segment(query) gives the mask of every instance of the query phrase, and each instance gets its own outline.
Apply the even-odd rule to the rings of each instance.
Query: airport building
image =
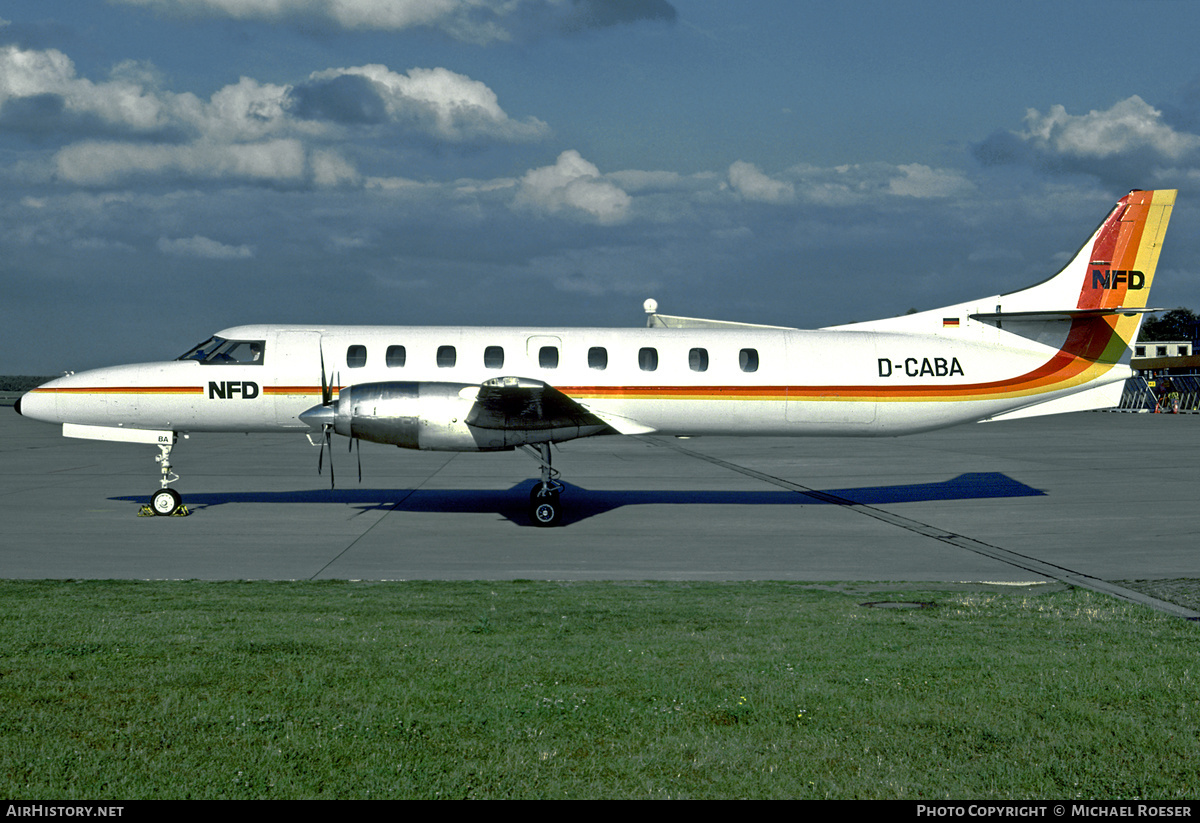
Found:
[[[1167,413],[1183,412],[1200,413],[1200,360],[1195,340],[1143,341],[1138,340],[1134,346],[1130,364],[1136,376],[1127,381],[1120,407],[1122,411],[1139,411]]]

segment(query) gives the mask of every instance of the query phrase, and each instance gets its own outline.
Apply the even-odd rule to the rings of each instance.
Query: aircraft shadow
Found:
[[[710,490],[675,491],[671,490],[591,490],[565,483],[563,526],[630,505],[733,505],[746,506],[867,505],[1045,496],[1045,492],[1028,486],[999,472],[966,473],[944,482],[795,492],[781,489],[757,491]],[[452,513],[496,513],[520,526],[530,526],[527,509],[529,490],[535,481],[527,479],[506,490],[475,490],[350,488],[260,492],[184,493],[184,503],[193,511],[226,504],[249,503],[283,504],[290,503],[330,503],[356,507],[364,513],[373,510]],[[122,496],[109,499],[141,503],[148,502],[143,496]]]

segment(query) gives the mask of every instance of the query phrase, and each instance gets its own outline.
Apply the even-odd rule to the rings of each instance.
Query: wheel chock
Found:
[[[157,516],[151,506],[143,504],[140,508],[137,516],[142,517],[152,516]],[[186,505],[181,504],[169,517],[181,517],[191,515]]]

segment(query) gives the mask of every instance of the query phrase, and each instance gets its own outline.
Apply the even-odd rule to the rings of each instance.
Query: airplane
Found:
[[[17,400],[18,414],[62,425],[64,436],[157,445],[162,485],[149,499],[153,513],[166,516],[182,511],[170,457],[180,435],[192,432],[304,432],[320,449],[318,470],[334,434],[402,448],[472,452],[524,449],[540,463],[541,475],[530,491],[529,516],[537,527],[562,523],[560,472],[552,466],[551,444],[600,435],[892,436],[962,424],[1115,407],[1130,368],[1130,347],[1149,308],[1147,302],[1176,190],[1134,191],[1120,199],[1068,265],[1054,276],[1022,290],[888,319],[808,330],[660,314],[654,300],[646,300],[646,328],[570,328],[247,325],[223,330],[171,361],[103,368],[67,375],[33,389]]]

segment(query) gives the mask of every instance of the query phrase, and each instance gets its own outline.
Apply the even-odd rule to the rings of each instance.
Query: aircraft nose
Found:
[[[45,422],[62,422],[57,415],[57,395],[51,391],[47,391],[44,386],[21,395],[14,404],[14,408],[17,413],[24,417]]]

